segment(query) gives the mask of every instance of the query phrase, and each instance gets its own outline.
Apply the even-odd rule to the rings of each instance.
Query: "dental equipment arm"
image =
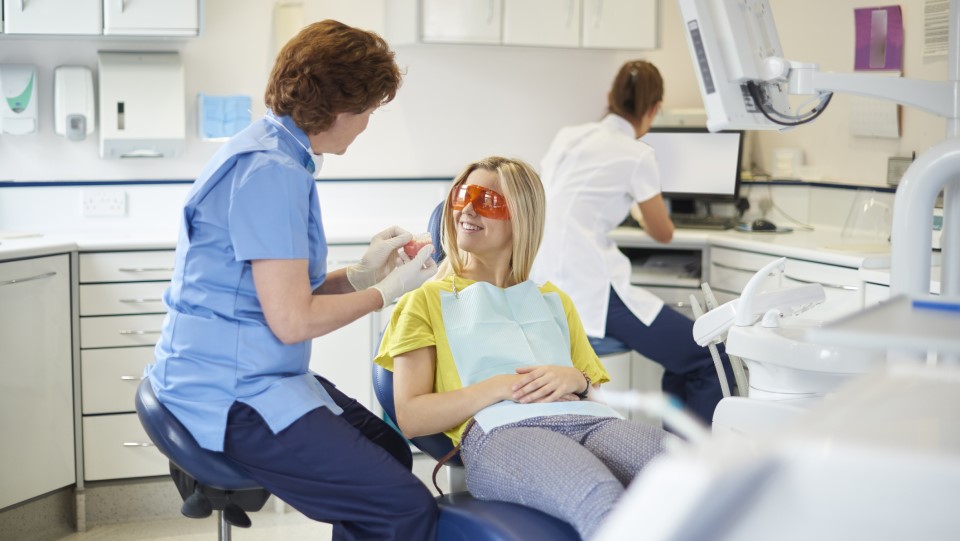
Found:
[[[701,347],[721,339],[724,333],[733,325],[742,326],[752,325],[760,318],[773,311],[771,315],[787,312],[792,316],[826,300],[823,288],[821,284],[808,284],[794,288],[763,292],[757,292],[764,279],[776,269],[782,272],[786,258],[779,258],[764,267],[753,276],[744,288],[740,298],[728,302],[696,319],[693,329],[694,339]]]

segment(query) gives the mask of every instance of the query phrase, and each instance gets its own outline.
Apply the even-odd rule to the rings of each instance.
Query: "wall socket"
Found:
[[[122,190],[84,190],[83,195],[82,208],[84,217],[117,217],[126,215],[126,193]]]

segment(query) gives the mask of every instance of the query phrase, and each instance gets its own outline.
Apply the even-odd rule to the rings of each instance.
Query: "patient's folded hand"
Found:
[[[558,401],[564,396],[577,391],[578,387],[582,387],[583,375],[576,369],[571,366],[545,365],[516,368],[516,372],[524,376],[514,387],[513,400],[520,403],[543,402],[553,402]]]

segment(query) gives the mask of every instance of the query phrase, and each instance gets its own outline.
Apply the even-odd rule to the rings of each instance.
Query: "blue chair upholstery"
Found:
[[[248,527],[252,524],[245,511],[255,512],[262,508],[270,494],[222,453],[213,452],[200,447],[193,437],[172,413],[158,401],[147,378],[139,384],[135,398],[136,410],[141,423],[150,439],[170,461],[171,475],[184,501],[181,511],[185,516],[192,518],[206,518],[214,509],[218,511],[220,540],[230,540],[230,526]]]
[[[588,339],[596,354],[601,357],[607,355],[619,354],[631,351],[628,346],[618,339],[608,336],[602,338],[588,337]]]

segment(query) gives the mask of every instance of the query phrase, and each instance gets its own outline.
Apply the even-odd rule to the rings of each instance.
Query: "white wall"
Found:
[[[203,36],[192,39],[151,40],[137,39],[0,37],[0,63],[36,63],[39,75],[40,133],[27,136],[0,136],[0,181],[193,179],[219,144],[196,140],[195,94],[250,94],[255,115],[263,114],[262,92],[273,57],[272,0],[205,0]],[[665,76],[667,108],[702,107],[675,0],[661,0],[661,49],[645,52],[478,46],[405,45],[396,47],[399,62],[407,72],[397,99],[376,113],[368,129],[344,157],[329,156],[321,177],[334,178],[451,177],[469,160],[496,152],[538,162],[555,130],[562,125],[596,119],[603,113],[606,89],[617,67],[627,59],[642,57],[655,62]],[[52,132],[52,71],[59,64],[81,64],[96,69],[97,50],[178,50],[186,67],[187,143],[184,156],[177,159],[113,161],[99,159],[97,133],[83,142],[70,142]],[[759,133],[753,138],[754,159],[767,168],[773,147],[802,147],[809,166],[827,180],[879,186],[884,185],[887,156],[921,152],[942,138],[944,122],[925,113],[903,109],[903,138],[894,141],[849,136],[849,96],[837,95],[827,112],[814,123],[786,133]],[[825,70],[850,71],[853,63],[853,7],[869,5],[866,0],[839,2],[831,0],[771,0],[786,55],[793,60],[819,62]],[[52,222],[41,229],[121,227],[124,220],[85,219],[80,213],[80,190],[41,188],[42,197],[18,188],[0,189],[0,228],[37,228],[38,223]],[[332,18],[380,32],[385,30],[384,0],[303,0],[306,21]],[[923,1],[912,0],[902,5],[905,23],[905,72],[908,77],[942,80],[946,72],[946,60],[923,61],[921,54]],[[361,202],[370,192],[364,182],[332,187],[325,206],[349,210],[350,222],[367,221],[378,224],[394,219],[388,208],[375,215]],[[131,188],[130,222],[147,223],[166,208],[139,214],[140,193],[154,192]],[[149,200],[177,211],[181,188],[170,188],[170,196]],[[422,189],[408,183],[383,184],[381,196]],[[51,203],[35,209],[37,199]]]
[[[201,37],[184,40],[23,38],[11,36],[0,37],[0,63],[30,63],[38,65],[40,118],[40,133],[26,136],[0,136],[0,181],[75,180],[193,179],[219,144],[196,140],[196,93],[251,95],[255,117],[263,114],[262,94],[274,53],[271,18],[274,2],[266,0],[206,0],[205,25]],[[606,88],[622,61],[638,56],[638,52],[561,49],[410,45],[397,47],[398,62],[407,72],[397,99],[376,113],[370,127],[344,157],[329,157],[322,175],[329,178],[453,176],[469,160],[499,152],[537,162],[558,126],[599,118],[604,109]],[[186,72],[187,142],[185,154],[179,159],[137,160],[100,160],[96,133],[82,142],[71,142],[53,133],[52,72],[60,64],[85,65],[96,71],[97,50],[176,50],[181,53]],[[385,26],[383,0],[303,0],[306,22],[329,17],[383,33]]]

